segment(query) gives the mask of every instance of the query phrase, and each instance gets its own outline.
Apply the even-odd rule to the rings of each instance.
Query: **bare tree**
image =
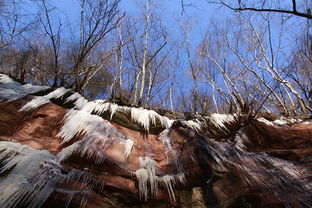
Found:
[[[54,73],[54,80],[52,86],[55,87],[59,86],[59,73],[60,75],[59,66],[59,57],[61,42],[62,22],[59,18],[57,21],[57,24],[53,24],[51,16],[51,12],[56,9],[56,8],[48,4],[49,3],[45,0],[40,0],[40,6],[42,9],[39,15],[39,19],[41,23],[46,34],[51,42],[52,46],[53,54],[53,61],[52,70]],[[53,13],[52,15],[55,16]]]
[[[300,5],[306,1],[296,0],[281,1],[275,0],[277,1],[265,1],[267,0],[256,1],[240,0],[234,1],[221,0],[217,1],[209,1],[207,2],[220,4],[234,11],[246,11],[267,12],[271,12],[284,14],[288,14],[309,19],[312,19],[311,9],[311,5],[310,3],[310,7],[307,7],[299,8],[299,4]]]
[[[85,0],[81,2],[81,7],[80,38],[80,42],[77,54],[73,65],[73,69],[67,79],[70,79],[73,74],[75,76],[74,80],[71,85],[76,91],[80,91],[86,88],[87,85],[97,72],[102,68],[104,63],[107,58],[112,58],[113,54],[118,50],[114,49],[107,53],[102,54],[95,62],[91,60],[90,56],[93,52],[108,36],[112,31],[116,29],[119,23],[124,16],[124,15],[118,16],[118,5],[121,0],[99,0],[93,1],[89,0]]]

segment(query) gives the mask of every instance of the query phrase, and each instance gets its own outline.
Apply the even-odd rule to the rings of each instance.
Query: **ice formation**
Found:
[[[158,138],[165,146],[168,152],[173,150],[172,147],[171,143],[171,139],[168,134],[169,134],[169,129],[165,129],[165,130],[161,132],[158,136]]]
[[[126,161],[127,159],[131,153],[134,143],[131,139],[127,139],[124,143],[125,149],[125,155]]]
[[[147,172],[148,176],[148,180],[150,187],[150,191],[152,196],[156,194],[157,192],[158,185],[157,182],[156,169],[156,165],[155,167],[156,162],[148,157],[139,157],[139,161],[141,168],[145,168]]]
[[[22,95],[21,94],[16,92],[13,90],[0,87],[0,100],[3,101],[10,101],[18,99],[22,97],[24,96]]]
[[[35,97],[30,101],[25,104],[20,110],[21,111],[28,111],[33,110],[41,106],[50,102],[50,99],[56,99],[61,97],[69,91],[69,89],[66,89],[62,87],[55,90],[44,96],[39,96]]]
[[[161,185],[165,187],[169,195],[170,199],[170,201],[174,202],[175,200],[174,188],[178,182],[182,184],[185,184],[186,182],[184,173],[179,173],[175,175],[165,175],[160,177],[156,175],[156,162],[153,160],[147,157],[141,157],[140,156],[139,161],[141,168],[137,170],[136,171],[135,173],[138,181],[140,198],[146,200],[147,200],[149,192],[151,196],[153,196],[157,193],[159,185]]]
[[[245,133],[244,134],[243,129],[240,129],[237,133],[234,140],[234,147],[238,149],[243,151],[246,147],[245,146],[246,143],[250,143],[249,139]]]
[[[170,201],[174,202],[175,200],[174,187],[176,183],[176,180],[174,176],[170,175],[166,175],[164,176],[159,179],[161,183],[163,183],[165,186],[167,190],[168,194],[170,198]]]
[[[148,189],[147,184],[148,186],[148,180],[149,178],[147,170],[142,168],[135,171],[137,172],[135,172],[137,179],[138,183],[139,193],[140,199],[145,199],[143,200],[147,201],[148,195]]]
[[[29,84],[22,85],[19,83],[15,81],[6,75],[4,74],[0,74],[0,99],[4,101],[12,101],[23,97],[29,94],[35,93],[41,91],[48,89],[50,88],[46,86],[36,86]]]
[[[136,108],[132,107],[131,109],[130,107],[131,116],[132,120],[138,123],[143,126],[145,130],[149,131],[150,125],[156,125],[157,120],[160,122],[161,126],[165,127],[166,128],[170,128],[174,121],[169,119],[165,116],[162,116],[156,112],[152,110],[149,110],[141,108]]]
[[[260,117],[262,118],[257,118],[257,121],[261,122],[269,126],[284,125],[292,124],[295,123],[302,122],[302,120],[301,119],[297,119],[291,118],[289,119],[282,117],[279,119],[272,121],[267,120],[267,119]]]
[[[33,149],[26,145],[22,145],[17,143],[5,142],[0,142],[0,159],[1,163],[0,176],[3,174],[8,174],[0,180],[0,207],[7,208],[19,207],[20,204],[24,204],[31,208],[39,208],[48,198],[54,190],[54,184],[62,179],[60,167],[56,162],[54,156],[46,150],[41,151]]]
[[[224,125],[227,124],[234,122],[236,118],[235,119],[235,115],[225,114],[212,114],[209,118],[209,119],[215,127],[216,126],[218,129],[223,130],[227,130],[226,126]]]
[[[201,124],[197,119],[194,121],[190,120],[186,121],[180,121],[189,128],[194,130],[196,131],[200,131],[201,129]]]
[[[125,145],[125,155],[126,159],[130,154],[133,146],[133,141],[127,138],[122,134],[115,129],[109,122],[96,115],[93,115],[85,111],[81,110],[76,110],[70,109],[67,113],[64,118],[64,124],[61,129],[57,136],[63,139],[63,143],[69,142],[71,140],[76,136],[83,136],[83,139],[63,149],[58,155],[59,161],[62,161],[66,159],[70,156],[76,153],[80,154],[83,158],[85,156],[88,158],[94,157],[96,163],[100,163],[104,160],[103,153],[95,150],[94,147],[100,148],[104,151],[112,142],[119,142]]]
[[[93,134],[100,134],[104,132],[108,129],[107,128],[108,122],[107,122],[99,116],[95,115],[93,115],[85,111],[79,110],[74,110],[72,109],[68,111],[64,117],[63,125],[60,132],[57,135],[58,137],[63,138],[64,143],[69,141],[76,136],[85,136],[85,137],[89,136]]]

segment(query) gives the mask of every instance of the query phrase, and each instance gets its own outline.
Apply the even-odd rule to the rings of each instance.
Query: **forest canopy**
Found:
[[[196,113],[233,113],[252,109],[255,113],[266,112],[288,116],[312,115],[312,54],[311,17],[312,2],[300,0],[275,1],[257,0],[250,1],[240,0],[236,1],[216,0],[197,1],[183,0],[174,2],[175,9],[179,14],[165,15],[161,12],[167,4],[154,0],[140,0],[135,3],[135,12],[129,12],[123,0],[81,0],[73,1],[73,8],[77,8],[75,19],[71,19],[53,0],[0,0],[0,71],[9,75],[19,82],[68,88],[81,93],[88,98],[114,99],[138,106],[153,106],[165,108],[174,111],[186,111]],[[198,26],[192,19],[196,17],[197,11],[204,10],[212,13],[210,18],[198,20],[206,25],[200,36],[195,38],[193,30]],[[175,24],[174,32],[168,23]]]

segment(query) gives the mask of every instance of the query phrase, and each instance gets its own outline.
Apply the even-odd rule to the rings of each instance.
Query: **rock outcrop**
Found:
[[[244,114],[235,115],[213,114],[209,116],[195,115],[193,120],[183,120],[171,117],[164,113],[146,109],[119,105],[102,100],[98,101],[89,101],[80,95],[63,88],[53,89],[46,87],[19,84],[5,75],[0,76],[0,207],[88,207],[92,208],[149,207],[312,207],[312,120],[282,119],[271,121],[261,118],[253,118]]]

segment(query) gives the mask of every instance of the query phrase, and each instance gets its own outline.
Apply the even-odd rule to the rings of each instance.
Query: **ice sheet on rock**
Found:
[[[100,164],[104,161],[108,159],[103,153],[113,142],[111,138],[110,139],[111,135],[105,135],[97,133],[96,133],[82,139],[82,140],[78,141],[71,145],[63,149],[62,150],[62,151],[57,154],[58,161],[61,162],[72,156],[77,154],[84,158],[88,159],[92,158],[94,160],[95,164]],[[98,151],[99,149],[103,151]]]
[[[63,139],[63,143],[68,142],[76,136],[84,136],[84,138],[65,148],[58,154],[59,161],[62,161],[66,159],[70,156],[77,153],[83,157],[91,158],[92,157],[96,159],[95,163],[100,163],[105,159],[102,153],[97,151],[96,149],[100,149],[104,151],[111,144],[115,141],[125,144],[125,155],[128,157],[131,152],[132,147],[131,140],[128,140],[124,135],[119,132],[107,121],[96,115],[89,114],[88,112],[80,110],[80,111],[71,109],[67,113],[64,118],[64,123],[60,132],[56,135]]]
[[[0,87],[0,101],[12,101],[20,98],[24,96],[25,95],[21,95],[21,94],[16,92],[13,90],[5,88]]]
[[[235,121],[236,119],[235,120],[235,115],[227,114],[212,114],[209,118],[209,119],[215,127],[221,130],[227,130],[226,125],[227,124],[229,124]]]
[[[173,150],[172,147],[171,142],[172,144],[171,138],[169,136],[169,129],[165,129],[165,130],[161,132],[158,136],[158,138],[165,146],[168,152]]]
[[[39,208],[47,200],[54,190],[54,185],[56,182],[60,182],[61,174],[60,166],[55,162],[55,158],[52,154],[45,150],[41,151],[33,149],[27,146],[16,143],[6,142],[0,142],[0,160],[1,162],[0,177],[5,171],[7,175],[0,180],[0,207],[7,208],[19,207],[20,205],[25,204],[30,208]]]
[[[21,84],[15,81],[6,75],[4,74],[0,74],[0,99],[4,101],[4,100],[8,101],[12,101],[23,97],[27,95],[27,94],[31,94],[48,89],[50,88],[46,86],[34,86],[30,84],[21,85]]]
[[[287,207],[300,202],[309,203],[312,205],[310,200],[312,195],[312,189],[308,190],[301,185],[306,183],[304,176],[310,175],[310,169],[292,162],[274,157],[261,153],[248,153],[235,149],[226,143],[210,141],[207,147],[208,152],[214,159],[217,164],[215,166],[213,162],[208,163],[216,170],[222,172],[237,173],[252,187],[256,187],[260,190],[273,194],[278,199]],[[300,200],[295,197],[288,197],[288,192],[293,192],[300,196]]]

